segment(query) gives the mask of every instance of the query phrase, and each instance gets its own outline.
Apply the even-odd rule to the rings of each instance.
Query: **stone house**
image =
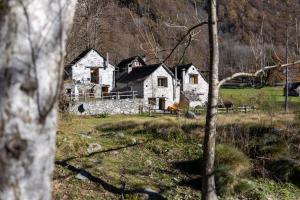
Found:
[[[179,103],[180,87],[176,85],[175,77],[171,70],[167,66],[163,64],[156,64],[152,65],[147,65],[132,67],[130,69],[124,70],[128,73],[122,75],[117,81],[117,90],[129,90],[137,91],[137,97],[143,99],[145,105],[147,105],[154,109],[164,110],[168,108],[168,106],[174,105],[175,103]]]
[[[78,56],[69,64],[65,67],[65,71],[64,80],[72,80],[75,84],[75,86],[90,85],[96,85],[101,91],[101,93],[109,93],[115,86],[115,66],[110,64],[108,56],[106,58],[100,54],[97,50],[93,49],[88,49],[83,52]]]
[[[128,58],[121,61],[116,67],[117,74],[116,72],[116,80],[120,79],[123,75],[126,75],[131,72],[133,68],[137,67],[141,67],[146,65],[145,60],[145,58],[140,56],[135,56]]]
[[[186,104],[190,107],[203,106],[206,104],[208,96],[208,88],[209,86],[197,68],[192,64],[184,64],[186,65],[181,65],[175,66],[172,70],[173,72],[180,82],[180,102],[184,104]]]
[[[289,83],[288,86],[288,94],[289,96],[293,96],[300,97],[300,82],[292,82],[294,83]],[[284,87],[284,97],[286,94],[286,87]]]

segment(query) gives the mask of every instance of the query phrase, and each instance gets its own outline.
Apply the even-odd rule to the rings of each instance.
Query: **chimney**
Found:
[[[146,55],[142,56],[143,61],[146,63],[146,56],[144,56]]]
[[[177,73],[178,69],[176,65],[175,68],[175,78],[176,88],[178,84],[178,74]]]
[[[110,66],[109,65],[109,53],[107,51],[106,56],[106,67]]]
[[[185,76],[186,72],[185,69],[182,69],[182,91],[186,90],[185,89]]]

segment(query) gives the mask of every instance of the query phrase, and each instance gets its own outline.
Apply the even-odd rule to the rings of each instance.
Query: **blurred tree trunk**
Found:
[[[6,2],[6,12],[0,19],[1,23],[0,32],[0,173],[0,199],[8,200],[13,199],[31,200],[32,199],[51,199],[51,181],[54,164],[56,122],[56,104],[62,77],[63,62],[67,33],[72,23],[76,0],[11,0]]]
[[[208,22],[209,30],[210,57],[209,76],[209,88],[208,105],[206,118],[205,135],[203,149],[203,171],[202,194],[202,200],[216,200],[217,198],[215,185],[214,174],[215,147],[216,128],[217,118],[217,108],[219,91],[218,82],[219,53],[218,36],[217,23],[216,0],[209,0],[209,18]]]

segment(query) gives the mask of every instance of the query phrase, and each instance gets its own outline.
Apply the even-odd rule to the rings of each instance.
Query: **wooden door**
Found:
[[[166,101],[165,98],[159,98],[159,110],[165,110],[165,105]]]
[[[103,86],[102,89],[102,96],[108,96],[109,94],[109,87],[107,86]]]

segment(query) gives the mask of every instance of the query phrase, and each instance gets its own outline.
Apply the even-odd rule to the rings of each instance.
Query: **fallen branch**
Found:
[[[263,68],[259,70],[254,73],[250,73],[242,72],[236,73],[229,77],[222,79],[224,80],[219,81],[218,87],[220,88],[226,82],[238,77],[256,77],[261,73],[262,73],[267,70],[278,68],[281,68],[291,66],[300,63],[300,60],[294,62],[285,64],[278,64],[276,65],[263,67]]]

